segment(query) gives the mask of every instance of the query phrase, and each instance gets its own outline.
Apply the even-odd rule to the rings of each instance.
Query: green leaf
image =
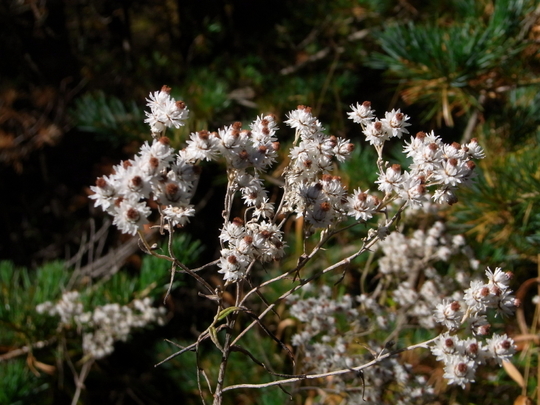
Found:
[[[218,321],[225,319],[227,316],[236,311],[240,311],[242,308],[234,306],[223,309],[218,315],[217,318]]]

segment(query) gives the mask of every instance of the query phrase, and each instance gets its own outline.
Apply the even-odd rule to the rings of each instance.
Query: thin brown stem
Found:
[[[241,384],[224,387],[223,392],[226,392],[236,389],[257,388],[255,389],[265,388],[273,386],[298,382],[300,381],[324,378],[340,375],[352,372],[358,372],[379,363],[388,358],[403,352],[412,350],[418,348],[427,348],[429,344],[437,339],[438,337],[401,349],[385,353],[378,356],[373,360],[360,366],[344,369],[337,370],[325,373],[315,374],[308,374],[297,377],[288,378],[267,383],[257,384]]]

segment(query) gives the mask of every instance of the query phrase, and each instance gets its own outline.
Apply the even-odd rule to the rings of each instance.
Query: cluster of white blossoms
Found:
[[[348,210],[344,204],[347,197],[347,192],[340,178],[328,174],[333,168],[334,159],[340,162],[346,161],[355,146],[346,139],[326,135],[321,124],[312,114],[311,108],[299,105],[296,110],[289,113],[288,119],[285,123],[296,130],[296,137],[294,145],[289,154],[290,162],[284,174],[286,184],[284,200],[284,211],[295,212],[297,216],[304,216],[307,223],[312,229],[319,228],[325,228],[346,216]]]
[[[134,328],[142,328],[152,323],[163,324],[166,309],[162,307],[156,308],[152,306],[150,298],[132,301],[129,305],[122,306],[116,303],[96,307],[91,311],[85,312],[78,292],[72,291],[63,294],[60,300],[53,302],[48,301],[40,304],[36,307],[37,312],[60,317],[59,328],[68,328],[75,325],[82,335],[82,345],[85,355],[90,355],[97,360],[114,352],[114,342],[119,341],[126,341]]]
[[[427,231],[417,230],[409,237],[394,231],[384,240],[379,242],[379,247],[385,255],[378,260],[380,272],[390,281],[397,282],[397,286],[392,293],[394,300],[400,307],[405,308],[408,317],[417,321],[419,325],[427,329],[433,329],[438,322],[449,331],[439,337],[432,349],[436,357],[445,363],[445,376],[451,384],[463,386],[468,382],[473,382],[476,368],[490,359],[495,359],[500,365],[502,360],[511,356],[515,351],[513,341],[505,336],[494,335],[484,343],[476,339],[490,335],[491,329],[486,312],[491,309],[498,315],[504,316],[513,314],[518,304],[509,287],[512,273],[505,273],[499,268],[486,270],[487,282],[470,277],[468,272],[461,270],[452,275],[439,273],[434,267],[437,262],[454,262],[464,269],[466,264],[473,270],[477,270],[478,262],[474,257],[472,250],[461,235],[447,236],[445,224],[436,221]],[[459,339],[456,334],[462,329],[466,339]]]
[[[267,262],[281,258],[284,254],[284,243],[282,240],[283,236],[277,225],[266,221],[258,222],[254,219],[245,224],[241,218],[236,217],[229,223],[224,226],[220,235],[220,239],[224,247],[221,251],[221,257],[218,265],[220,268],[219,273],[222,273],[227,284],[235,282],[242,278],[246,275],[250,265],[257,261],[262,262]]]
[[[505,335],[496,334],[482,342],[480,338],[490,334],[491,328],[487,316],[487,310],[495,310],[495,316],[499,315],[504,316],[512,315],[519,304],[518,300],[513,296],[509,284],[513,274],[507,272],[503,272],[501,268],[496,268],[494,272],[488,268],[485,273],[488,279],[488,283],[478,280],[471,280],[469,288],[465,290],[461,299],[446,299],[437,305],[434,315],[435,320],[449,330],[440,336],[431,349],[437,360],[443,361],[445,365],[445,372],[444,377],[448,379],[450,384],[456,384],[462,386],[469,382],[473,382],[476,368],[490,360],[501,365],[504,360],[508,360],[516,351],[513,340]],[[456,333],[463,328],[469,337],[461,340]]]
[[[408,275],[412,269],[425,268],[427,264],[436,261],[448,262],[454,256],[462,254],[467,260],[470,268],[477,269],[479,263],[474,257],[473,251],[465,242],[465,238],[461,235],[451,235],[447,233],[446,225],[440,221],[436,221],[430,228],[425,231],[420,229],[415,230],[411,236],[407,236],[400,232],[392,232],[383,240],[379,242],[377,246],[383,252],[383,257],[378,261],[379,271],[383,274],[393,274],[399,276],[404,275]]]
[[[292,341],[294,346],[305,345],[314,337],[322,333],[324,333],[323,340],[328,340],[325,336],[329,336],[333,337],[337,332],[335,321],[336,314],[340,313],[346,318],[348,322],[353,322],[357,320],[359,316],[357,309],[353,307],[353,298],[349,295],[345,295],[338,300],[331,299],[331,289],[327,286],[322,286],[318,292],[318,296],[303,299],[298,295],[292,295],[287,298],[287,303],[290,304],[290,314],[303,323],[304,323],[302,332],[293,336]],[[303,290],[308,290],[305,286]]]
[[[80,294],[76,291],[71,291],[63,293],[61,299],[56,302],[48,301],[37,305],[36,310],[39,313],[45,313],[51,316],[60,316],[60,320],[59,324],[62,326],[66,326],[70,325],[75,317],[83,313],[83,305],[80,301]]]
[[[384,255],[378,259],[378,270],[384,277],[388,285],[392,284],[392,295],[396,303],[407,310],[407,315],[411,318],[415,318],[421,326],[430,329],[435,327],[435,321],[431,315],[441,297],[446,297],[461,291],[468,285],[469,279],[468,273],[463,270],[467,267],[471,269],[476,269],[478,265],[471,248],[465,244],[465,240],[462,235],[449,235],[443,222],[437,221],[427,231],[416,229],[410,237],[398,232],[392,232],[383,240],[378,243],[378,248]],[[438,272],[435,267],[437,263],[446,263],[459,261],[461,269],[454,275],[443,275]],[[417,288],[417,279],[423,279],[421,285]]]
[[[239,221],[226,218],[220,236],[222,248],[219,266],[226,282],[231,283],[244,278],[255,261],[268,261],[281,258],[284,254],[281,227],[283,222],[276,226],[276,219],[288,213],[305,218],[304,229],[308,236],[317,229],[325,229],[351,217],[363,223],[384,210],[389,202],[399,199],[420,206],[425,199],[426,188],[436,186],[435,201],[452,203],[456,200],[453,191],[458,183],[467,184],[472,176],[472,158],[483,158],[483,151],[474,140],[466,145],[444,145],[438,136],[419,133],[405,147],[403,152],[414,159],[409,171],[403,171],[399,165],[386,163],[386,169],[379,174],[378,187],[384,194],[379,196],[359,188],[349,193],[341,178],[331,174],[336,162],[345,162],[355,147],[346,139],[328,135],[309,107],[301,106],[290,112],[285,123],[296,131],[296,138],[289,154],[290,161],[283,172],[284,192],[277,210],[270,198],[260,175],[276,162],[278,149],[276,117],[272,115],[258,116],[247,130],[238,122],[214,132],[203,130],[191,134],[185,148],[176,153],[164,135],[166,128],[183,126],[189,112],[184,102],[171,99],[170,88],[164,86],[161,91],[151,93],[147,101],[151,111],[145,113],[154,139],[151,144],[145,143],[135,158],[115,167],[112,175],[98,178],[90,198],[115,218],[113,222],[122,232],[135,235],[148,220],[153,206],[158,205],[163,220],[172,226],[184,226],[196,212],[190,203],[198,183],[200,168],[197,164],[201,161],[223,158],[226,162],[229,185],[227,205],[239,193],[249,214]],[[382,120],[376,119],[370,104],[366,102],[353,108],[349,118],[362,125],[369,141],[381,151],[385,141],[408,133],[409,117],[397,110],[386,113]],[[380,161],[379,168],[383,171],[384,165]]]
[[[336,321],[337,314],[341,314],[348,322],[354,322],[359,316],[358,312],[353,306],[353,301],[351,295],[345,295],[336,301],[331,298],[331,289],[327,286],[322,286],[317,296],[303,299],[298,295],[292,295],[287,298],[287,303],[291,305],[289,313],[303,323],[301,332],[292,336],[292,345],[300,348],[303,353],[302,362],[302,372],[311,372],[322,373],[341,368],[353,367],[353,358],[347,355],[347,349],[348,343],[346,338],[339,336]],[[310,290],[305,286],[303,290]]]
[[[415,375],[412,365],[395,358],[387,358],[372,367],[365,369],[363,373],[363,381],[359,382],[360,392],[349,394],[345,402],[348,405],[362,404],[371,405],[376,405],[388,403],[399,405],[409,405],[420,404],[425,405],[434,403],[435,390],[432,386],[428,384],[428,377],[421,375]],[[364,357],[363,361],[366,362],[373,359],[371,355]],[[387,394],[392,391],[391,402],[389,402]],[[383,352],[382,348],[377,352]]]
[[[172,226],[184,226],[194,214],[194,208],[189,203],[194,193],[199,176],[199,170],[196,165],[199,156],[197,145],[192,145],[176,155],[167,137],[161,136],[166,127],[178,127],[183,125],[188,116],[188,110],[182,101],[175,102],[170,96],[170,88],[164,86],[161,91],[153,93],[147,101],[151,109],[146,121],[150,124],[154,139],[151,144],[144,143],[135,158],[115,166],[113,175],[100,177],[91,188],[94,194],[89,197],[95,200],[95,207],[100,206],[114,218],[113,223],[124,233],[135,235],[147,221],[151,212],[150,201],[155,201],[162,207],[165,220],[170,222]],[[191,136],[198,139],[209,138],[206,134],[200,132]]]
[[[398,312],[402,310],[408,324],[416,323],[429,330],[436,330],[438,323],[446,329],[429,345],[436,359],[444,362],[444,376],[449,382],[463,387],[474,379],[478,366],[491,362],[501,364],[515,353],[514,341],[506,335],[492,334],[487,314],[491,310],[497,316],[511,316],[519,304],[508,285],[513,275],[498,268],[486,270],[487,282],[470,277],[471,272],[477,269],[478,263],[461,235],[448,235],[444,224],[438,220],[427,231],[417,230],[409,237],[397,232],[392,233],[377,245],[384,255],[378,259],[380,276],[379,281],[384,291],[388,291],[397,307],[385,308],[380,299],[380,289],[354,297],[346,295],[339,299],[332,299],[330,287],[322,287],[316,297],[302,298],[296,294],[288,298],[291,315],[303,323],[301,330],[292,337],[292,344],[299,348],[302,355],[302,372],[322,373],[359,364],[372,359],[359,356],[354,348],[358,346],[359,337],[377,329],[390,332],[395,328]],[[380,365],[364,370],[363,378],[367,385],[362,397],[369,403],[381,403],[385,382],[376,379],[389,373],[396,382],[407,381],[401,393],[405,395],[403,403],[428,403],[433,390],[422,382],[422,377],[413,376],[407,364],[392,359],[392,364]],[[332,389],[348,393],[352,376],[331,379]],[[435,269],[443,262],[452,263],[463,269],[454,274],[443,274]],[[339,315],[349,326],[349,330],[338,330],[336,319]],[[371,347],[370,353],[376,352],[377,342],[371,342],[363,347]],[[350,395],[352,403],[357,396]]]
[[[368,320],[362,318],[359,311],[354,305],[354,299],[349,294],[337,299],[332,299],[330,286],[322,286],[317,291],[317,297],[301,298],[298,294],[286,298],[290,306],[290,314],[302,323],[302,331],[292,336],[292,344],[299,349],[301,356],[300,373],[323,373],[341,369],[347,369],[373,360],[375,353],[384,353],[383,349],[375,342],[369,342],[370,351],[361,350],[362,355],[357,351],[359,336],[367,334]],[[393,404],[426,404],[431,400],[434,389],[426,384],[426,378],[422,376],[414,376],[411,365],[399,361],[395,358],[388,358],[358,374],[353,372],[335,376],[325,380],[326,388],[331,393],[339,392],[343,397],[343,404],[378,404],[385,403],[385,393],[390,389],[393,393]],[[343,324],[351,326],[351,330],[343,331]],[[324,399],[324,390],[320,391],[322,398],[320,403],[326,403]],[[391,389],[391,384],[398,384],[398,389]],[[302,290],[314,291],[306,285]],[[364,301],[357,296],[357,301]]]
[[[478,263],[462,236],[447,236],[443,222],[437,222],[427,231],[417,230],[410,239],[397,232],[390,233],[390,227],[406,208],[456,203],[456,187],[470,184],[474,176],[475,160],[484,158],[484,152],[475,139],[463,144],[446,144],[434,133],[419,132],[404,143],[403,152],[412,162],[406,169],[383,160],[383,147],[387,141],[409,135],[409,117],[398,109],[385,113],[384,118],[377,118],[369,102],[353,106],[348,118],[361,125],[366,139],[378,152],[376,191],[357,188],[350,192],[340,177],[332,173],[336,165],[350,158],[354,146],[349,140],[328,134],[309,107],[299,106],[288,114],[285,124],[297,131],[288,156],[289,160],[282,172],[283,192],[278,200],[265,189],[263,177],[278,158],[277,118],[273,115],[260,115],[245,129],[239,121],[213,132],[202,130],[191,134],[184,148],[177,153],[164,135],[167,128],[183,126],[189,114],[186,104],[170,97],[170,88],[164,86],[161,91],[151,93],[147,101],[151,111],[145,113],[154,141],[143,145],[135,158],[115,167],[112,175],[98,178],[92,200],[115,218],[113,222],[122,232],[135,235],[147,221],[155,205],[171,236],[174,226],[184,226],[195,213],[191,203],[200,175],[200,161],[225,161],[228,184],[223,212],[224,222],[219,235],[221,250],[217,266],[226,286],[246,279],[255,264],[281,259],[285,253],[283,226],[289,213],[301,219],[305,238],[319,230],[335,229],[338,223],[349,219],[351,226],[365,222],[380,214],[385,223],[368,231],[366,240],[377,240],[384,255],[379,261],[378,286],[371,293],[332,299],[330,287],[322,287],[316,297],[303,299],[300,295],[289,295],[290,313],[303,324],[302,330],[291,339],[301,359],[302,372],[324,373],[338,369],[344,370],[378,358],[391,347],[366,339],[359,345],[359,338],[378,328],[386,332],[411,320],[428,329],[440,329],[439,323],[447,329],[431,345],[432,353],[445,364],[445,376],[451,384],[463,385],[473,381],[477,366],[490,361],[501,363],[515,352],[513,341],[505,335],[495,335],[483,341],[476,340],[491,333],[486,311],[492,310],[501,315],[511,315],[517,303],[508,287],[510,276],[499,269],[486,271],[488,283],[470,279],[466,271],[458,271],[452,276],[440,273],[435,264],[459,256],[462,264],[476,270]],[[42,304],[41,310],[60,315],[62,324],[76,323],[84,332],[83,347],[97,359],[111,352],[113,341],[127,338],[130,329],[159,319],[161,313],[140,300],[131,305],[141,314],[135,315],[130,306],[108,305],[84,314],[76,296],[67,294],[59,302]],[[379,364],[356,373],[344,373],[325,380],[332,390],[346,392],[351,385],[362,386],[361,393],[351,393],[345,403],[384,403],[386,390],[393,382],[399,385],[399,393],[393,393],[394,404],[428,403],[432,392],[424,377],[414,377],[408,364],[383,356]],[[234,196],[242,200],[244,208],[239,218],[232,213]],[[389,206],[396,203],[399,208],[393,219],[389,219]],[[345,332],[338,326],[340,320],[351,328]],[[395,303],[390,309],[384,306],[388,297]]]
[[[433,185],[436,189],[432,197],[435,202],[452,204],[458,201],[455,194],[458,184],[468,185],[474,176],[475,163],[471,159],[481,159],[486,156],[475,138],[468,143],[461,145],[457,143],[445,144],[433,131],[429,134],[420,131],[409,142],[405,142],[403,150],[407,157],[412,158],[413,162],[408,170],[403,171],[399,165],[395,164],[385,168],[379,172],[378,189],[388,196],[395,192],[403,200],[413,204],[422,204],[426,199],[426,190]],[[385,118],[381,120],[376,118],[369,102],[365,102],[361,105],[351,106],[353,110],[348,116],[356,123],[361,124],[367,141],[375,147],[381,157],[383,144],[390,139],[396,137],[400,139],[405,134],[410,133],[406,128],[412,124],[405,122],[410,118],[398,109],[385,113]]]

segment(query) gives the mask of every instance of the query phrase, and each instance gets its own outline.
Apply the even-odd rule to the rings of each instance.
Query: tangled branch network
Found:
[[[445,330],[432,339],[393,351],[389,344],[371,352],[369,359],[346,355],[346,345],[332,337],[330,321],[333,311],[338,308],[352,318],[362,317],[360,311],[353,307],[354,299],[333,301],[326,290],[308,302],[295,293],[326,273],[343,267],[388,237],[404,211],[428,203],[455,204],[457,186],[469,186],[475,175],[475,160],[484,158],[484,151],[475,139],[465,144],[446,144],[434,133],[419,132],[404,143],[403,153],[413,161],[407,169],[383,160],[383,147],[389,139],[409,136],[409,117],[399,110],[386,111],[384,118],[377,119],[369,101],[352,107],[349,118],[360,125],[367,141],[378,151],[376,191],[357,188],[350,193],[340,177],[332,174],[335,166],[349,158],[355,146],[347,139],[328,135],[309,107],[301,106],[288,114],[285,124],[295,130],[295,138],[281,174],[282,189],[279,199],[268,193],[263,176],[279,158],[277,117],[270,115],[258,116],[246,130],[240,121],[213,132],[203,130],[191,134],[184,149],[175,152],[164,132],[169,128],[184,126],[189,114],[186,104],[171,97],[169,87],[165,87],[149,95],[145,122],[149,124],[153,140],[145,143],[134,158],[115,166],[114,173],[97,179],[91,199],[114,218],[114,223],[122,233],[140,236],[146,253],[171,262],[171,277],[180,272],[194,277],[205,291],[204,296],[216,302],[216,314],[214,320],[192,345],[182,349],[174,355],[190,350],[196,351],[203,340],[210,339],[223,354],[216,382],[211,382],[200,366],[198,372],[201,395],[204,399],[201,381],[205,381],[216,405],[220,404],[224,393],[239,388],[260,388],[276,385],[283,386],[324,377],[349,375],[353,372],[366,383],[365,369],[384,362],[397,353],[419,347],[430,347],[436,358],[445,364],[445,377],[450,383],[462,386],[474,380],[477,366],[492,361],[500,364],[514,354],[515,346],[508,336],[495,334],[484,342],[478,339],[489,336],[490,329],[486,314],[491,310],[504,317],[513,313],[516,303],[509,288],[510,275],[499,269],[485,271],[488,281],[472,280],[467,288],[449,295],[434,297],[440,303],[430,310],[428,326]],[[222,213],[223,219],[219,241],[221,248],[220,257],[198,269],[190,269],[175,258],[171,242],[174,230],[184,227],[196,213],[192,201],[201,172],[200,162],[219,160],[226,162],[228,184]],[[304,331],[293,338],[293,345],[305,353],[304,367],[295,376],[274,373],[238,343],[257,324],[294,357],[288,348],[264,326],[264,318],[281,302],[291,303],[291,314],[307,325]],[[295,266],[268,280],[253,286],[251,280],[257,264],[279,261],[288,253],[283,231],[286,221],[293,218],[302,225],[304,245]],[[371,218],[379,218],[378,224],[368,229],[359,248],[324,269],[309,266],[328,240],[338,233],[357,225],[376,222]],[[234,351],[243,352],[277,378],[272,383],[224,385],[229,356]],[[165,255],[150,247],[143,231],[152,212],[156,206],[160,217],[153,225],[169,237],[169,250]],[[291,283],[288,290],[272,303],[263,297],[264,287],[280,281]],[[402,283],[399,297],[405,302],[415,288],[410,284]],[[316,348],[309,342],[324,329],[329,338]],[[244,208],[241,217],[231,213],[235,198],[241,198]],[[261,299],[264,310],[257,312],[249,308],[250,298]],[[208,281],[214,272],[222,274],[223,284],[215,286]],[[243,313],[250,321],[238,331],[233,327]],[[223,299],[226,290],[234,290],[234,306]],[[365,308],[370,305],[366,295],[355,299]],[[305,243],[311,237],[318,238],[313,244]],[[375,404],[379,394],[371,393]],[[304,268],[305,278],[298,277]],[[399,369],[395,361],[390,368]]]

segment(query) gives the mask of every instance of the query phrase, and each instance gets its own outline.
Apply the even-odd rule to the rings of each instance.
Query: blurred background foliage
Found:
[[[540,8],[535,0],[447,0],[437,2],[382,0],[204,0],[199,2],[140,0],[7,0],[0,3],[0,194],[2,198],[0,248],[0,271],[2,294],[0,351],[4,353],[55,335],[49,320],[31,315],[36,303],[58,298],[71,281],[66,268],[87,269],[101,258],[117,260],[115,272],[93,273],[72,281],[68,288],[96,285],[94,302],[128,301],[152,285],[155,300],[163,299],[168,269],[136,254],[138,248],[114,232],[108,232],[105,216],[88,201],[89,186],[121,159],[128,159],[149,136],[143,121],[145,97],[165,84],[173,88],[173,96],[185,100],[192,114],[187,127],[169,134],[177,148],[193,130],[210,130],[241,120],[245,127],[258,113],[274,113],[281,119],[299,104],[310,105],[328,131],[359,144],[351,160],[339,168],[340,174],[351,187],[373,188],[375,158],[356,125],[345,118],[350,104],[370,100],[378,114],[397,107],[412,117],[413,128],[439,133],[446,142],[464,142],[475,136],[486,149],[487,158],[481,162],[476,186],[459,194],[460,202],[441,215],[467,236],[482,264],[503,266],[516,274],[518,283],[537,276],[540,241],[540,74]],[[203,330],[214,309],[197,303],[194,286],[187,281],[176,284],[168,307],[173,317],[166,327],[139,334],[98,365],[89,378],[83,403],[141,403],[163,403],[184,394],[187,401],[199,401],[194,380],[184,381],[195,370],[189,359],[178,358],[161,369],[140,370],[166,356],[171,347],[157,342],[165,336],[193,342],[193,330]],[[73,380],[38,369],[32,353],[0,363],[0,403],[32,403],[48,394],[53,403],[69,403]],[[179,241],[197,266],[204,257],[215,258],[224,180],[210,175],[224,172],[218,165],[207,165],[195,202],[200,216],[185,229],[194,239]],[[329,249],[328,260],[360,235],[352,230]],[[263,403],[260,392],[237,397],[234,403]],[[392,163],[401,161],[399,145],[389,145],[388,158]],[[292,132],[284,129],[279,133],[283,152],[292,140]],[[154,390],[133,383],[142,377],[153,379]],[[40,361],[57,362],[53,351],[40,352]],[[262,336],[253,342],[254,350],[267,342]],[[298,245],[291,227],[289,246]],[[275,393],[274,403],[283,403],[285,396]],[[131,358],[140,351],[140,364]],[[284,367],[276,354],[276,367]],[[530,321],[533,310],[525,310]],[[139,392],[128,392],[135,385]]]

